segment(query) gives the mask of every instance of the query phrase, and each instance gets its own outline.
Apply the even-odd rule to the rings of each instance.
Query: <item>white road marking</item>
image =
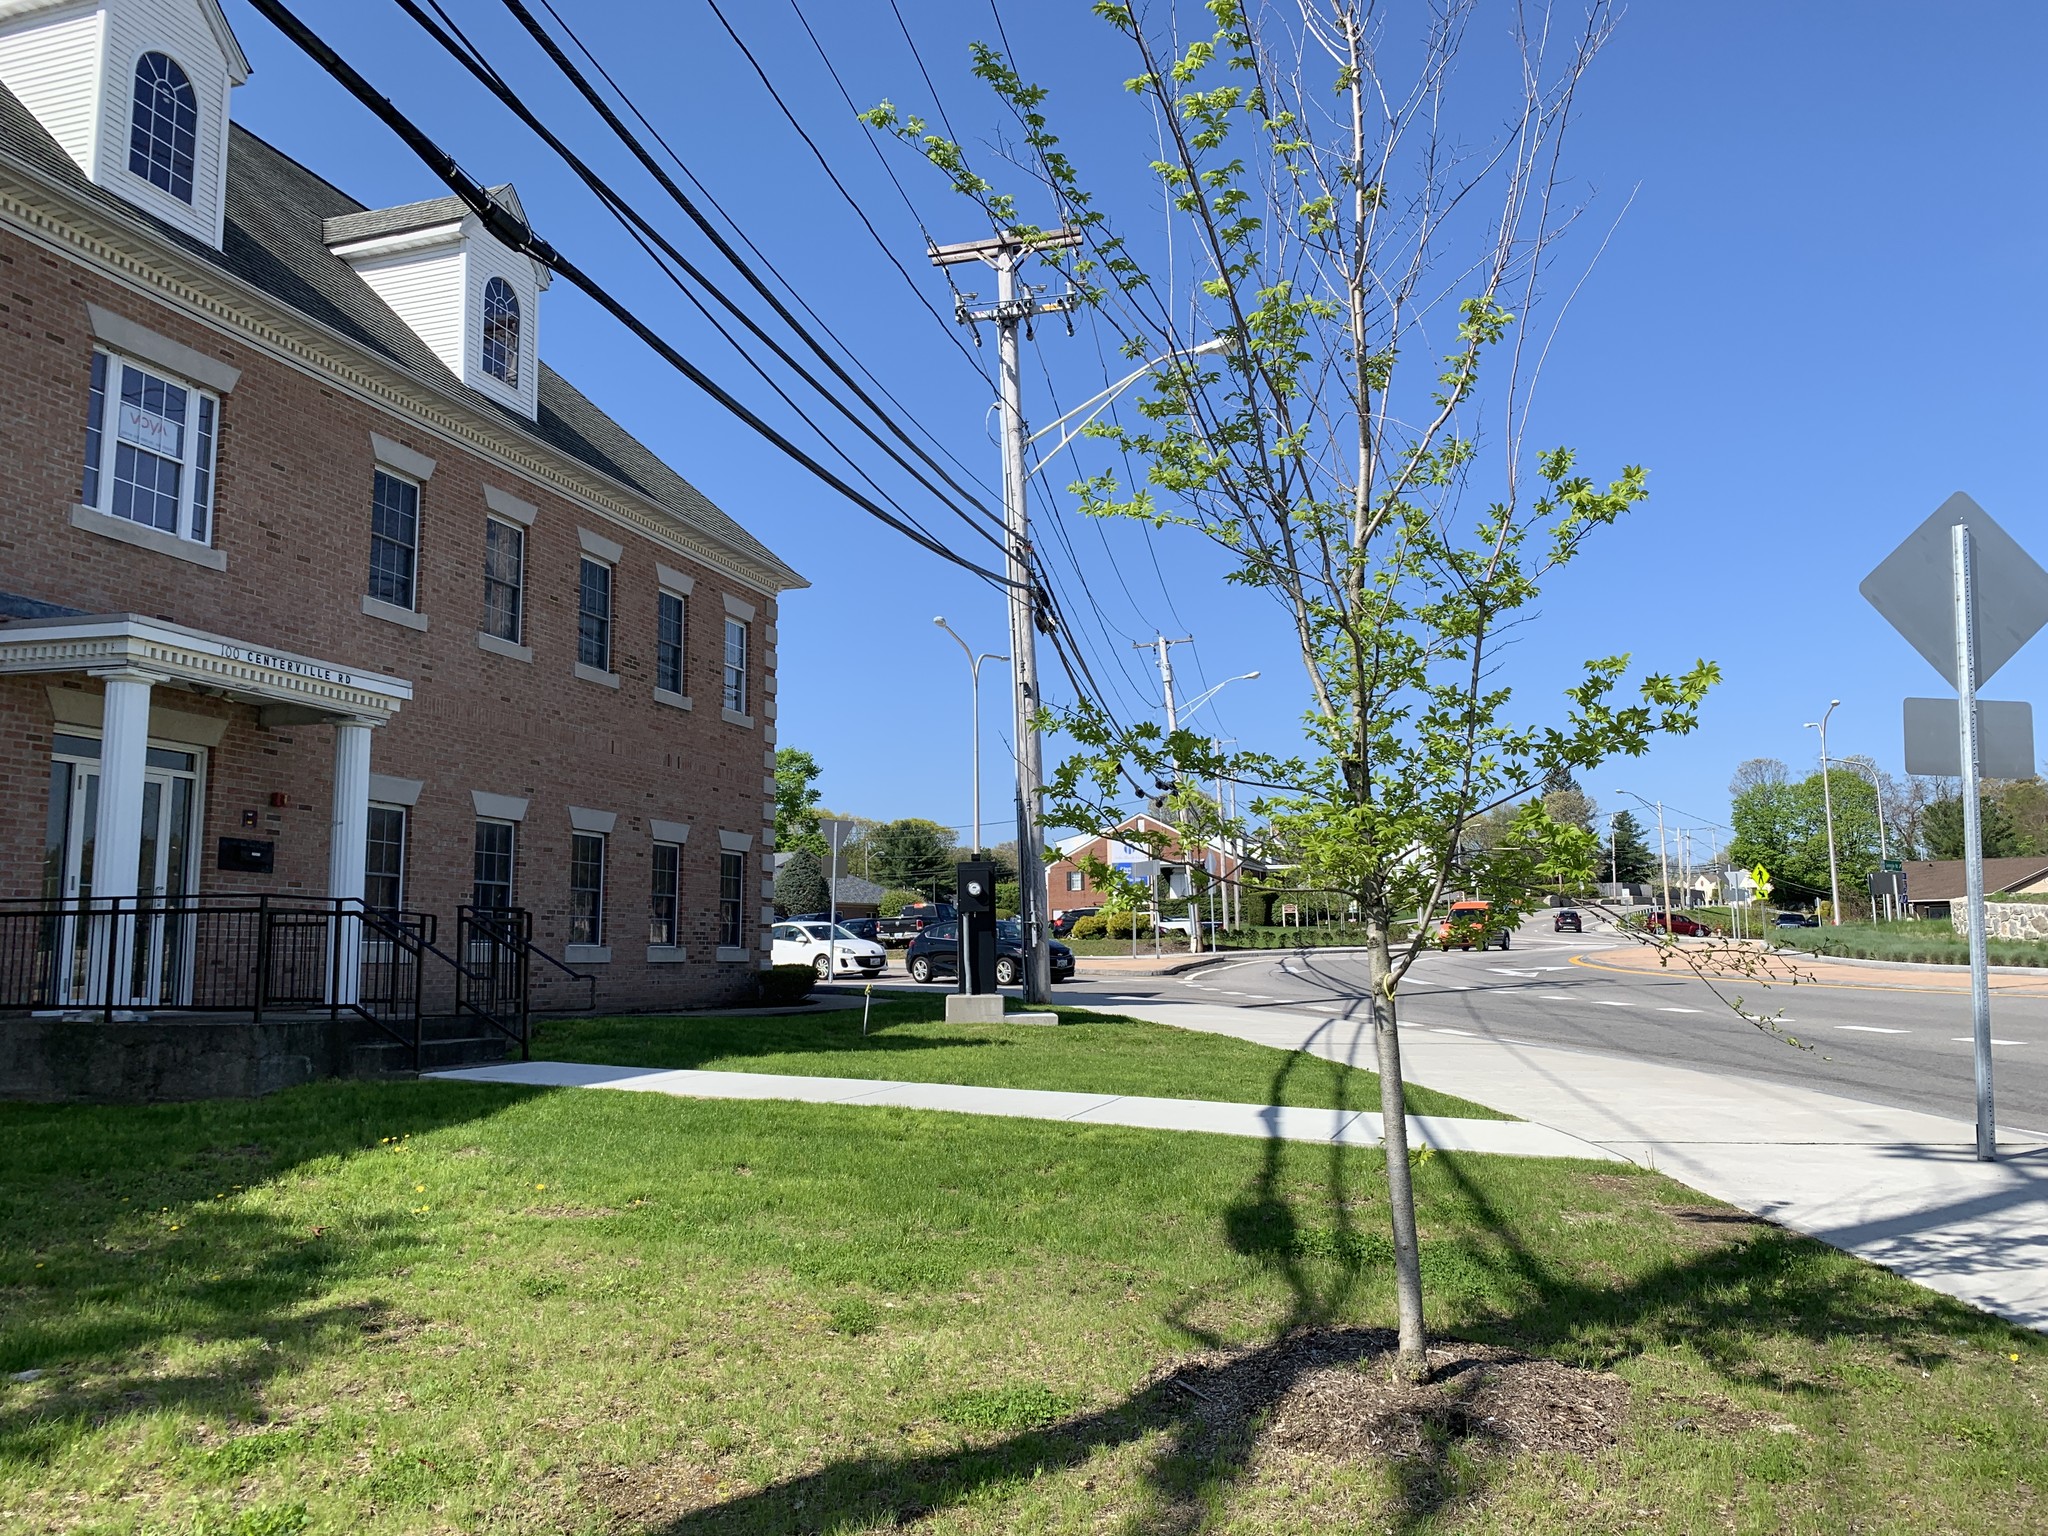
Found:
[[[1519,970],[1500,967],[1488,967],[1490,971],[1499,974],[1520,977],[1534,977],[1537,973],[1533,970]]]
[[[1992,1039],[1989,1043],[1995,1046],[2024,1046],[2029,1043],[2013,1040]],[[1955,1043],[1974,1043],[1974,1037],[1951,1037]]]
[[[1687,1007],[1671,1006],[1662,1006],[1657,1011],[1692,1014],[1701,1012],[1702,1010]]]
[[[1558,1001],[1578,1001],[1579,999],[1570,995],[1548,994],[1543,995],[1539,995],[1539,1000]]]
[[[1873,1026],[1840,1025],[1835,1027],[1839,1030],[1845,1031],[1877,1033],[1891,1035],[1901,1035],[1909,1032],[1902,1029]],[[1788,1020],[1781,1020],[1778,1022],[1793,1022]]]
[[[1601,999],[1589,1000],[1599,1006],[1630,1007],[1637,1005],[1628,1001]]]
[[[1446,1033],[1473,1038],[1479,1038],[1472,1032],[1439,1025],[1436,1032]]]

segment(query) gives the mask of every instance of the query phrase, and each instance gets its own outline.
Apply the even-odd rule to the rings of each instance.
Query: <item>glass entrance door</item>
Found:
[[[189,999],[193,921],[175,906],[192,889],[195,863],[194,824],[198,794],[199,754],[152,745],[147,752],[142,806],[130,996],[137,1006],[181,1003]],[[89,902],[93,894],[94,842],[100,784],[98,739],[61,733],[54,739],[45,856],[45,895],[68,904]],[[53,989],[57,1006],[83,1006],[94,1002],[95,979],[106,973],[108,925],[68,916],[58,919],[51,933]]]

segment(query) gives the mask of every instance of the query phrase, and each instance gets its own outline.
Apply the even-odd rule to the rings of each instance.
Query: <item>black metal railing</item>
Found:
[[[585,1008],[594,1008],[596,976],[580,973],[532,943],[532,915],[527,909],[465,905],[458,909],[456,954],[453,958],[457,977],[457,1013],[474,1018],[518,1045],[522,1061],[530,1059],[533,964],[535,960],[588,987]]]
[[[288,1013],[322,1012],[360,1017],[419,1056],[424,960],[433,951],[434,919],[430,914],[377,911],[356,900],[217,894],[40,902],[0,901],[0,1011],[96,1014],[110,1022],[118,1015],[166,1012],[245,1014],[253,1021]]]

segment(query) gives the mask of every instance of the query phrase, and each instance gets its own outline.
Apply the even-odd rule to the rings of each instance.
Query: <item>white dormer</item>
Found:
[[[230,91],[248,78],[250,67],[216,0],[0,0],[0,78],[94,183],[218,248],[222,239]]]
[[[536,416],[538,297],[552,277],[543,265],[502,245],[457,197],[326,219],[323,239],[466,384],[530,418]],[[517,195],[509,184],[491,188],[490,195],[501,207],[525,219]]]

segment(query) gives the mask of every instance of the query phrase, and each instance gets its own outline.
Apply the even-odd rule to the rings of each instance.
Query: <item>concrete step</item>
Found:
[[[504,1062],[512,1053],[512,1042],[501,1036],[443,1035],[438,1038],[422,1038],[418,1065],[420,1070],[442,1070]],[[358,1078],[409,1077],[414,1071],[411,1046],[390,1040],[379,1040],[355,1045],[352,1054],[352,1073]]]

